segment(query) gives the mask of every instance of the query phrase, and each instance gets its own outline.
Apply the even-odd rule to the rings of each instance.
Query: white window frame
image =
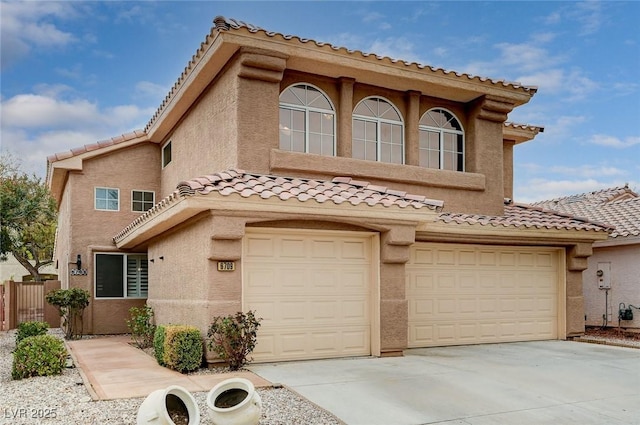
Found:
[[[354,112],[360,105],[360,104],[370,99],[376,99],[383,100],[391,106],[399,116],[399,121],[397,121],[379,117],[375,117],[360,115],[353,113],[352,116],[352,128],[353,126],[353,121],[359,120],[360,121],[375,123],[376,125],[376,162],[382,162],[391,164],[404,165],[406,160],[405,155],[405,127],[402,115],[394,103],[388,99],[381,96],[369,96],[364,98],[354,107]],[[384,123],[395,125],[400,125],[401,129],[401,159],[400,163],[383,161],[381,160],[382,142],[380,139],[381,131],[381,124]],[[352,145],[353,143],[353,135],[352,137]]]
[[[172,140],[168,140],[167,142],[162,145],[161,152],[161,159],[162,169],[166,168],[171,163],[173,159],[172,150]],[[165,150],[168,146],[169,147],[170,153],[170,157],[167,163],[165,155]]]
[[[148,253],[133,253],[111,252],[94,252],[94,262],[93,266],[94,276],[94,280],[93,284],[94,290],[94,295],[96,299],[104,300],[139,299],[148,299],[148,288],[149,284],[148,275]],[[98,264],[97,259],[98,255],[109,255],[122,257],[122,265],[123,269],[122,282],[123,287],[122,288],[123,297],[113,296],[106,297],[98,295],[97,284],[98,271],[97,268]],[[127,285],[128,287],[127,274],[127,261],[129,256],[138,257],[147,256],[147,296],[128,296]],[[141,292],[140,282],[138,282],[138,292]]]
[[[98,211],[105,211],[116,212],[120,211],[120,192],[119,188],[101,187],[95,187],[94,190],[94,209]],[[97,204],[98,198],[98,193],[97,195],[98,190],[115,191],[116,191],[117,195],[117,209],[102,208],[98,208]],[[109,201],[109,199],[102,199],[101,197],[101,200]]]
[[[445,108],[439,107],[428,109],[420,118],[420,122],[430,111],[443,111],[452,115],[461,129],[460,131],[456,130],[445,129],[440,127],[434,127],[423,124],[419,124],[419,132],[423,131],[439,133],[439,166],[437,169],[459,172],[465,172],[466,166],[466,141],[464,128],[459,118],[451,111]],[[444,155],[445,151],[443,147],[444,134],[453,134],[462,136],[462,148],[461,152],[462,158],[462,169],[451,170],[444,168]],[[422,164],[420,165],[426,168],[436,169]],[[424,149],[419,147],[419,151],[426,150],[430,149]]]
[[[155,205],[155,191],[132,189],[131,192],[131,210],[132,212],[143,213],[147,211]],[[139,192],[144,194],[147,193],[151,193],[153,197],[152,201],[151,202],[151,207],[142,211],[135,210],[134,207],[134,202],[142,202],[144,208],[144,204],[146,201],[134,201],[134,192]]]
[[[316,90],[322,94],[329,104],[332,110],[330,110],[304,105],[292,104],[281,101],[279,101],[279,110],[281,109],[296,110],[304,113],[305,118],[305,129],[304,133],[305,137],[304,148],[304,153],[310,153],[309,147],[310,143],[309,116],[310,112],[314,112],[322,114],[330,114],[333,118],[333,133],[332,154],[330,155],[320,154],[324,156],[336,156],[337,148],[336,137],[337,125],[336,120],[337,120],[335,107],[329,96],[320,88],[312,84],[304,82],[299,82],[286,87],[281,93],[281,95],[288,90],[294,87],[301,86],[307,86]],[[288,150],[293,152],[293,150]]]

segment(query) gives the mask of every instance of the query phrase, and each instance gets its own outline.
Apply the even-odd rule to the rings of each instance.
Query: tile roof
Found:
[[[628,187],[628,186],[605,189],[576,195],[537,202],[532,205],[559,212],[602,222],[612,226],[615,230],[610,234],[610,238],[634,236],[640,236],[640,196]]]
[[[439,213],[438,221],[446,223],[469,224],[478,224],[482,226],[549,229],[570,230],[603,231],[607,232],[610,228],[606,225],[560,213],[546,210],[536,207],[524,204],[510,204],[505,205],[503,216],[492,216],[472,214],[450,213]]]
[[[294,198],[302,202],[311,201],[320,203],[329,202],[336,204],[346,203],[353,205],[365,204],[371,206],[398,207],[402,208],[411,207],[418,209],[424,207],[434,210],[439,210],[443,205],[443,201],[434,200],[381,186],[373,185],[365,181],[360,181],[347,177],[337,177],[329,181],[246,173],[241,170],[232,169],[226,171],[193,179],[179,183],[177,189],[182,197],[197,195],[206,195],[213,192],[217,192],[224,196],[235,194],[245,198],[258,197],[265,199],[276,198],[283,200]]]
[[[342,51],[352,55],[358,55],[364,58],[373,58],[377,60],[393,64],[398,64],[418,70],[425,70],[435,73],[454,76],[458,78],[507,87],[534,95],[537,91],[537,86],[525,86],[518,82],[512,82],[504,80],[481,77],[466,73],[462,73],[412,62],[403,61],[385,56],[381,56],[356,50],[352,50],[326,43],[293,35],[289,35],[265,30],[260,27],[238,20],[221,16],[216,16],[213,21],[213,26],[196,52],[186,66],[178,79],[174,84],[160,106],[145,127],[145,131],[148,131],[159,117],[174,95],[193,71],[204,56],[205,52],[220,31],[241,30],[246,30],[251,33],[260,33],[273,38],[277,37],[289,41],[296,41],[302,44],[311,43],[321,48],[326,46],[335,51]]]
[[[147,135],[143,130],[133,130],[135,131],[108,139],[96,142],[97,143],[88,144],[78,148],[72,148],[71,150],[54,154],[47,157],[47,161],[50,163],[63,160],[69,158],[106,147],[126,142]]]

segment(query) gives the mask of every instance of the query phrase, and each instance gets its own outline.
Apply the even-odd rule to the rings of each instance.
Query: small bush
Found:
[[[166,366],[164,359],[164,353],[165,331],[165,325],[157,325],[154,335],[153,345],[154,349],[154,355],[159,365]]]
[[[197,369],[202,365],[203,351],[203,341],[199,330],[193,326],[172,325],[165,327],[165,331],[164,352],[163,359],[167,367],[182,373],[192,371]]]
[[[261,318],[256,318],[254,312],[250,311],[247,313],[239,312],[234,315],[230,315],[225,317],[219,316],[215,317],[208,331],[208,336],[210,339],[208,345],[209,349],[214,351],[221,359],[227,361],[231,370],[237,370],[241,368],[252,360],[248,357],[255,347],[257,340],[257,329],[260,325]]]
[[[17,346],[14,352],[14,356],[11,375],[13,379],[16,380],[36,376],[48,376],[61,374],[65,366],[67,354],[63,341],[51,335],[40,335],[24,338]]]
[[[146,305],[143,307],[132,307],[129,311],[131,318],[126,321],[128,328],[137,347],[141,349],[152,347],[154,344],[155,325],[153,323],[153,318],[154,314],[152,308]]]
[[[78,288],[71,288],[69,289],[63,289],[53,290],[46,294],[45,298],[48,303],[57,308],[59,314],[63,319],[62,325],[65,331],[65,339],[69,340],[82,338],[83,326],[82,318],[84,310],[89,304],[90,295],[88,291]]]
[[[49,327],[48,323],[44,322],[36,321],[31,321],[27,322],[23,322],[19,324],[17,330],[15,343],[17,345],[24,339],[28,337],[42,335],[47,333]]]

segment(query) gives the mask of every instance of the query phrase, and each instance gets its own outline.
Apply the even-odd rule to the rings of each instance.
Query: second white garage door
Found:
[[[550,248],[531,248],[431,243],[417,243],[412,247],[410,260],[407,266],[406,295],[409,305],[409,347],[420,347],[553,339],[558,338],[559,250]]]
[[[258,331],[258,342],[252,357],[257,362],[354,356],[371,354],[371,296],[373,253],[372,248],[373,235],[367,233],[351,232],[309,231],[282,229],[247,229],[243,247],[243,310],[255,310],[263,320]]]

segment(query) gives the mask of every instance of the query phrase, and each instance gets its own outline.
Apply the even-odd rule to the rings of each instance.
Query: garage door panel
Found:
[[[413,247],[407,267],[406,292],[409,308],[409,347],[531,340],[556,338],[558,323],[557,313],[559,256],[558,251],[550,248],[495,247],[451,244],[418,243]],[[443,268],[442,263],[455,259],[452,265]]]
[[[304,232],[295,235],[292,231],[282,229],[273,231],[258,230],[246,231],[243,256],[243,308],[256,311],[257,316],[264,318],[259,329],[258,341],[254,354],[255,361],[272,361],[366,355],[371,354],[371,297],[372,237],[368,234],[355,234],[351,232]],[[265,253],[260,250],[272,250]]]

